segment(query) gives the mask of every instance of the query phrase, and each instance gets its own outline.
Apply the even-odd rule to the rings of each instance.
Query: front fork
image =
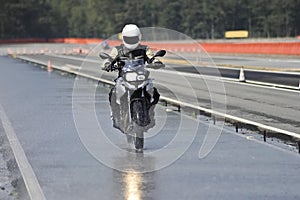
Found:
[[[125,91],[127,92],[127,99],[128,113],[129,120],[130,126],[131,129],[133,125],[132,124],[131,108],[131,95],[132,95],[130,91],[130,90]],[[141,97],[144,97],[145,96],[144,91],[144,89],[142,89],[142,92]]]
[[[125,91],[127,92],[127,98],[128,114],[128,120],[130,125],[129,129],[130,127],[130,130],[133,130],[133,126],[131,112],[132,114],[131,109],[131,95],[134,94],[130,92],[130,90]],[[143,87],[141,95],[142,98],[145,96],[144,89]],[[145,86],[146,88],[147,90],[147,86]]]
[[[130,107],[131,101],[131,95],[129,90],[127,90],[127,100],[128,106],[127,104],[128,108],[128,119],[130,127],[130,130],[134,129],[133,128],[132,120],[131,113],[131,105]]]

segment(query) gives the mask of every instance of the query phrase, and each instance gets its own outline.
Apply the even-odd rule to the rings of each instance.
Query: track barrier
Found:
[[[221,43],[213,42],[200,42],[198,43],[189,41],[175,42],[149,42],[143,41],[142,43],[147,45],[154,49],[159,49],[163,48],[171,52],[197,52],[202,49],[210,53],[222,53],[245,54],[263,54],[292,55],[296,55],[300,56],[300,42],[238,42],[240,43],[226,42]],[[99,44],[103,42],[103,39],[93,38],[66,38],[44,39],[22,39],[0,40],[0,44],[13,44],[36,43],[63,43],[83,45],[88,44]],[[123,43],[119,40],[107,40],[108,46],[115,46]],[[87,49],[81,49],[81,54],[82,52],[86,53],[90,51]],[[21,52],[17,52],[15,53],[20,54]]]
[[[197,50],[202,48],[209,53],[224,53],[247,54],[270,54],[293,55],[300,55],[300,42],[271,42],[269,43],[197,43],[147,43],[150,47],[155,48],[159,48],[163,47],[163,48],[172,52],[196,52]]]

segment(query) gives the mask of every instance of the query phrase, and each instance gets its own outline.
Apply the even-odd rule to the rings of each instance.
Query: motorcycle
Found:
[[[128,144],[137,151],[139,152],[143,151],[144,145],[144,133],[155,125],[154,113],[154,109],[159,99],[159,94],[157,90],[153,85],[153,79],[149,79],[150,72],[146,68],[159,69],[165,66],[161,63],[153,63],[156,57],[162,57],[166,54],[166,50],[160,50],[151,58],[131,58],[118,56],[114,59],[106,53],[102,52],[99,56],[103,59],[107,59],[110,61],[106,63],[105,71],[112,71],[119,70],[119,77],[115,80],[116,84],[110,91],[109,98],[112,114],[113,126],[118,129],[123,133],[126,134]]]

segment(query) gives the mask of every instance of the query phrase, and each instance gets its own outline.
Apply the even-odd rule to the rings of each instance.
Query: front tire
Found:
[[[127,133],[126,135],[127,139],[127,142],[130,148],[136,150],[138,152],[142,152],[144,147],[144,139],[143,134],[144,136],[143,131],[142,133],[136,134],[131,134]]]
[[[131,105],[130,111],[131,109],[131,115],[132,121],[136,123],[137,125],[141,127],[145,127],[150,124],[149,111],[149,104],[146,99],[142,99],[140,100],[136,100],[132,102],[131,103],[130,107]]]
[[[134,140],[135,149],[138,151],[143,151],[144,145],[144,134],[145,133],[141,132],[140,133],[135,135]]]
[[[133,101],[131,104],[131,115],[133,123],[134,139],[134,143],[135,149],[139,152],[143,151],[144,145],[144,132],[145,126],[149,124],[149,119],[147,110],[145,102],[139,101]]]

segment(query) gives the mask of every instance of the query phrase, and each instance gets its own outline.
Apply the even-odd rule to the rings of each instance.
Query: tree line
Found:
[[[179,0],[175,1],[165,0],[9,0],[0,0],[1,5],[0,20],[0,38],[4,39],[13,38],[46,38],[69,37],[95,37],[106,38],[120,32],[125,23],[134,23],[142,27],[162,27],[175,30],[184,33],[193,38],[198,39],[205,39],[224,38],[224,32],[228,30],[249,30],[249,36],[253,38],[260,37],[292,37],[300,35],[300,0]]]

